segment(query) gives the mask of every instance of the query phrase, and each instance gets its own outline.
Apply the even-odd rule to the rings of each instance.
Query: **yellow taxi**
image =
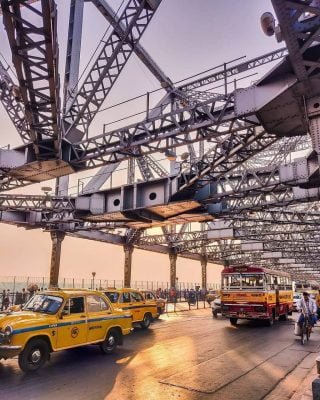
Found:
[[[166,302],[166,300],[158,296],[154,291],[150,290],[141,290],[141,292],[146,302],[151,302],[152,304],[155,300],[157,306],[157,310],[158,316],[159,316],[165,312]]]
[[[51,352],[67,349],[89,344],[98,344],[102,352],[106,354],[113,353],[117,346],[123,344],[123,336],[130,333],[132,328],[132,316],[128,313],[114,308],[106,296],[101,292],[86,290],[65,290],[50,290],[35,294],[23,307],[21,311],[15,312],[5,312],[0,315],[0,359],[6,359],[18,356],[19,367],[25,372],[34,371],[41,367],[50,357]]]
[[[155,300],[151,301],[146,301],[143,296],[141,292],[137,290],[128,288],[123,288],[121,289],[108,289],[104,290],[104,292],[115,307],[121,308],[122,310],[131,312],[132,318],[132,322],[135,324],[139,324],[143,329],[147,329],[150,325],[154,318],[158,318],[157,305]]]

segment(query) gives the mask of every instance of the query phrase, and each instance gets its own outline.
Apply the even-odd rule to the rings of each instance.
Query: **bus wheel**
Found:
[[[272,316],[265,322],[267,322],[267,326],[273,326],[274,324],[275,319],[275,315],[273,311],[272,313]]]
[[[283,314],[279,316],[279,320],[282,321],[286,321],[287,319],[287,314]]]
[[[237,324],[237,318],[230,318],[230,321],[231,325],[236,326]]]

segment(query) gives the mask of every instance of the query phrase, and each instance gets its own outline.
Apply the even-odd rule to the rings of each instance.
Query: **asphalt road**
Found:
[[[210,309],[173,314],[163,316],[146,331],[137,330],[127,337],[123,346],[119,348],[116,354],[110,356],[102,355],[96,346],[89,346],[53,354],[49,363],[41,370],[33,374],[25,374],[20,371],[16,360],[0,361],[0,399],[9,400],[95,400],[108,399],[125,400],[197,399],[230,400],[289,399],[313,366],[320,347],[320,328],[315,328],[309,343],[303,347],[293,333],[293,321],[278,322],[272,327],[242,321],[237,327],[231,327],[228,320],[212,319]]]

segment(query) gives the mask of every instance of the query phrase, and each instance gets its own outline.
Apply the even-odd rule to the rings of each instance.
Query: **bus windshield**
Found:
[[[263,273],[257,274],[243,274],[238,273],[232,274],[224,275],[223,280],[223,289],[259,289],[263,289],[265,285],[265,276]]]

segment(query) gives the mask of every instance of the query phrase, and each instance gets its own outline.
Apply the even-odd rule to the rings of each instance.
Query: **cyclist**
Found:
[[[305,318],[306,315],[312,328],[317,321],[317,307],[316,303],[310,296],[308,292],[303,292],[303,296],[300,303],[300,309],[301,313],[299,317],[298,322],[301,328],[302,328]]]

